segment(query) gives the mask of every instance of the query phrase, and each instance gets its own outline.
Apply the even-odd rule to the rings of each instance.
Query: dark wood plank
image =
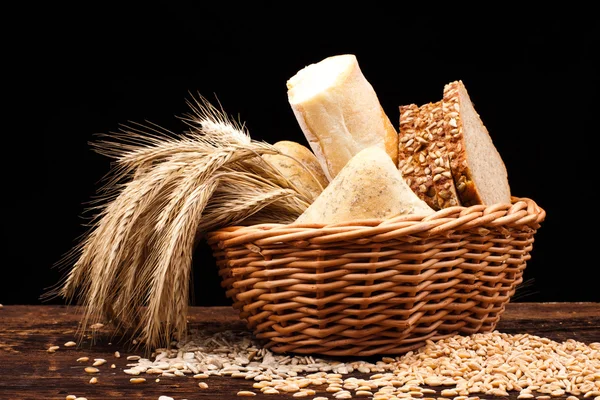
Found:
[[[126,356],[140,353],[128,348],[125,341],[107,336],[101,337],[94,341],[88,339],[77,347],[66,348],[62,345],[69,340],[76,340],[76,333],[80,316],[80,308],[64,306],[31,306],[5,305],[0,311],[0,399],[65,399],[67,394],[85,397],[89,400],[122,398],[129,399],[157,399],[161,395],[171,396],[175,399],[241,399],[235,395],[240,390],[252,390],[252,381],[223,377],[212,377],[208,379],[209,389],[201,390],[197,385],[197,381],[189,377],[161,378],[159,384],[150,378],[145,384],[134,385],[129,382],[130,377],[122,372],[128,362]],[[574,339],[585,343],[600,342],[600,303],[509,303],[497,328],[500,332],[513,333],[531,333],[559,341]],[[190,309],[189,320],[192,326],[215,331],[222,330],[246,330],[245,325],[231,307],[198,307]],[[91,376],[82,370],[90,363],[77,363],[76,359],[83,356],[94,358],[105,358],[109,362],[100,367],[97,384],[89,384]],[[291,395],[265,395],[260,393],[254,399],[292,398]],[[47,348],[52,345],[61,345],[60,349],[54,353],[48,353]],[[114,356],[115,350],[121,352],[121,359]],[[365,374],[352,374],[357,377],[366,378]],[[511,393],[511,399],[515,399],[517,394]],[[114,362],[116,369],[109,368]]]

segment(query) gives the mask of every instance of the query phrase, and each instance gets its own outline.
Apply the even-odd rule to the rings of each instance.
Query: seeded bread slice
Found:
[[[420,108],[420,113],[423,124],[421,137],[426,137],[428,141],[426,152],[435,193],[434,199],[436,203],[434,209],[442,209],[447,207],[460,205],[452,176],[449,157],[447,153],[447,144],[445,136],[442,107],[442,101],[424,104]]]
[[[476,111],[462,81],[458,80],[444,85],[442,105],[444,132],[447,144],[447,153],[450,158],[451,171],[461,205],[466,206],[481,204],[486,205],[511,202],[511,195],[506,166],[503,161],[479,115]]]
[[[442,101],[426,103],[419,107],[414,104],[400,106],[399,147],[399,162],[398,167],[413,191],[431,207],[436,210],[459,204],[450,169],[449,159],[446,150],[446,144],[444,140]]]
[[[398,158],[398,168],[410,188],[425,202],[434,209],[438,209],[435,197],[435,190],[426,151],[427,138],[421,137],[421,129],[424,123],[421,118],[419,106],[415,104],[399,105],[400,116],[399,123]]]

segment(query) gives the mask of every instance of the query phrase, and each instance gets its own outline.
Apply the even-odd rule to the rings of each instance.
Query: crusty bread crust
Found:
[[[311,148],[321,164],[330,182],[352,157],[365,147],[378,146],[385,150],[393,161],[397,164],[398,134],[382,107],[374,89],[364,76],[354,55],[346,54],[330,57],[302,69],[287,81],[289,103],[300,126]]]
[[[457,193],[461,205],[467,206],[511,201],[510,190],[508,182],[506,168],[498,152],[494,146],[487,130],[476,112],[471,117],[470,123],[475,124],[475,129],[471,128],[483,144],[478,150],[476,154],[471,154],[470,161],[467,140],[465,135],[466,123],[463,119],[468,108],[473,109],[472,104],[462,81],[458,80],[449,83],[444,86],[442,105],[444,133],[448,144],[448,149],[447,153],[450,158],[450,165]],[[478,182],[476,181],[477,171],[472,170],[475,168],[472,157],[478,157],[485,161],[486,176]],[[484,184],[488,186],[493,185],[495,189],[483,192],[480,186]]]

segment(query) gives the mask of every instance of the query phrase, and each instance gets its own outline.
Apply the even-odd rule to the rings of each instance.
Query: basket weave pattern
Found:
[[[545,217],[545,211],[528,198],[513,198],[512,204],[445,208],[427,217],[401,216],[386,220],[366,220],[334,225],[267,224],[229,227],[209,233],[206,238],[212,249],[227,296],[232,299],[234,307],[259,339],[264,339],[271,351],[340,356],[366,356],[378,354],[401,354],[422,346],[426,340],[437,340],[456,334],[469,334],[493,330],[520,282],[534,242],[534,235]]]

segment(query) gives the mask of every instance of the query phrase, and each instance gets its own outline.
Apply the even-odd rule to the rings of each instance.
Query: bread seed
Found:
[[[146,382],[146,379],[141,377],[138,377],[134,378],[130,378],[130,382],[134,384],[138,384]]]
[[[67,347],[71,347],[76,346],[76,342],[73,341],[69,341],[65,343],[64,346]]]
[[[249,391],[242,390],[242,391],[237,392],[237,396],[245,397],[256,396],[256,393]]]

